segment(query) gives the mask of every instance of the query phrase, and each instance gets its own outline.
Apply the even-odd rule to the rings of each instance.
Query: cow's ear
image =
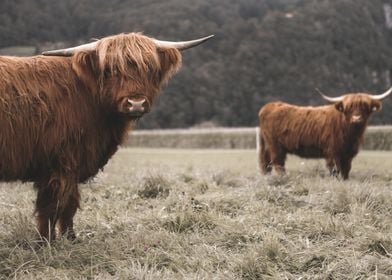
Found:
[[[338,103],[334,103],[336,104],[334,105],[336,109],[337,110],[341,112],[345,111],[344,110],[343,102],[336,102]]]
[[[371,110],[372,112],[376,112],[380,111],[382,107],[382,103],[380,101],[374,100],[372,101]]]
[[[180,51],[176,49],[170,48],[171,49],[164,48],[157,50],[159,57],[160,61],[161,75],[161,82],[163,82],[167,81],[170,77],[172,75],[181,67],[182,57]]]
[[[97,55],[93,52],[81,52],[75,54],[72,58],[72,68],[78,77],[86,86],[90,91],[97,91],[98,72],[99,74],[97,63]]]

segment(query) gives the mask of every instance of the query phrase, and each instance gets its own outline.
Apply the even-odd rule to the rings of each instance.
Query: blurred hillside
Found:
[[[131,0],[71,0],[63,1],[41,0],[1,0],[0,5],[0,48],[15,46],[34,46],[38,51],[54,44],[69,46],[108,35],[122,32],[141,31],[147,35],[166,40],[185,40],[216,33],[215,38],[204,45],[184,53],[184,66],[169,83],[152,113],[139,122],[139,126],[144,128],[185,127],[201,124],[208,121],[225,126],[249,126],[257,124],[257,112],[262,105],[273,100],[283,100],[299,104],[324,104],[314,88],[333,96],[352,91],[384,92],[391,83],[392,55],[392,0],[223,0]],[[384,102],[384,110],[373,117],[372,124],[392,123],[392,102],[391,98]]]

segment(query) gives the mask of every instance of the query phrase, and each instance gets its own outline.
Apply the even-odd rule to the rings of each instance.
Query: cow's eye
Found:
[[[115,76],[119,75],[118,74],[118,70],[116,69],[112,69],[106,68],[104,71],[104,76],[105,78],[109,78]]]
[[[106,68],[104,71],[104,76],[105,78],[109,78],[111,76],[111,72],[110,69]]]
[[[128,67],[130,68],[134,68],[136,65],[134,61],[130,60],[128,62]]]

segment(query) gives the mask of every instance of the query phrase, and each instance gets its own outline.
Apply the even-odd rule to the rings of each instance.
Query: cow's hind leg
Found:
[[[267,174],[271,172],[272,170],[271,157],[270,152],[268,148],[262,135],[260,135],[259,140],[259,167],[262,174]]]
[[[271,173],[272,169],[272,165],[270,153],[268,149],[267,149],[262,156],[262,160],[261,169],[263,174],[266,174]]]
[[[273,169],[278,173],[276,174],[281,174],[281,175],[285,173],[285,168],[286,152],[280,147],[271,147],[270,149],[270,153],[271,161]]]

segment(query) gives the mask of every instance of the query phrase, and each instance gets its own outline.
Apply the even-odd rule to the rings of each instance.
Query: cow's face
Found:
[[[181,61],[181,53],[176,49],[171,48],[161,49],[156,47],[154,43],[150,38],[137,34],[125,34],[121,36],[109,37],[100,41],[95,52],[79,53],[74,56],[73,61],[73,67],[78,76],[97,96],[100,102],[110,107],[114,111],[132,119],[137,119],[149,112],[156,96],[158,95],[161,85],[180,67]]]
[[[382,106],[382,101],[374,100],[367,94],[358,93],[360,94],[350,94],[344,95],[343,100],[338,102],[334,105],[337,110],[343,114],[347,122],[353,125],[361,125],[366,124],[370,116],[373,112],[380,111]]]
[[[117,112],[131,118],[138,118],[150,111],[153,102],[159,91],[160,82],[153,78],[146,80],[145,76],[152,77],[155,75],[149,72],[145,72],[142,74],[135,68],[131,62],[127,66],[127,76],[121,70],[116,68],[112,69],[105,69],[102,76],[99,79],[101,87],[100,91],[102,96],[106,97],[105,103],[111,104],[113,109]]]

